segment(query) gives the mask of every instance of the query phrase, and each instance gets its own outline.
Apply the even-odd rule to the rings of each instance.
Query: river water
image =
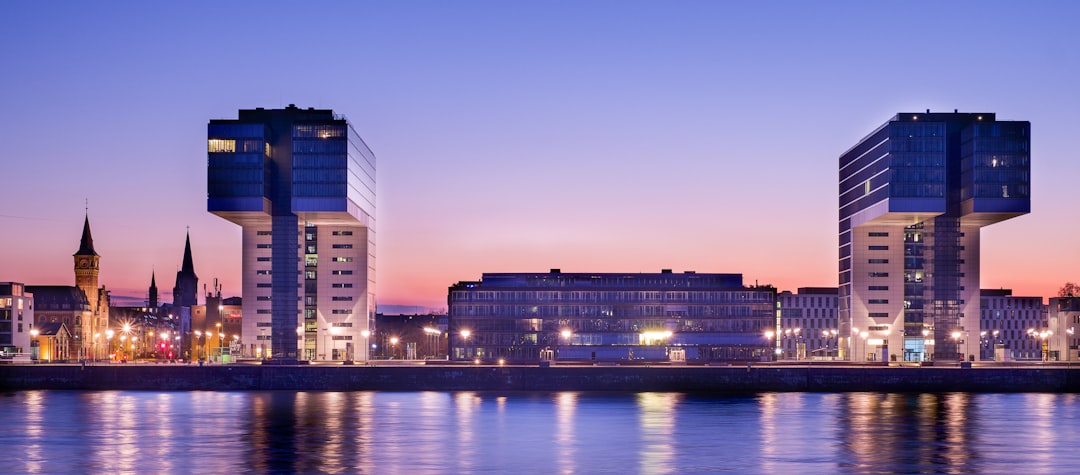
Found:
[[[304,392],[0,391],[0,440],[6,473],[197,473],[540,474],[664,474],[713,473],[754,474],[908,473],[1049,474],[1080,473],[1080,452],[1074,446],[1080,438],[1080,396],[1068,394],[995,394],[767,393],[737,397],[668,393]]]

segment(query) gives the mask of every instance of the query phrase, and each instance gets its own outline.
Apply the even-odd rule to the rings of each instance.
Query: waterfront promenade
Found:
[[[409,391],[600,391],[735,393],[778,392],[1080,392],[1080,366],[1050,365],[961,367],[957,366],[911,367],[757,364],[750,366],[509,366],[467,365],[329,365],[279,366],[251,364],[210,365],[140,364],[42,365],[0,365],[0,390],[52,389],[97,390],[317,390],[340,391],[367,390]]]

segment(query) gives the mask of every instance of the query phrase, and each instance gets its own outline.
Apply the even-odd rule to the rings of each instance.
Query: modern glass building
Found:
[[[543,359],[585,361],[756,361],[774,356],[776,342],[765,334],[774,335],[777,327],[776,289],[768,286],[745,287],[740,274],[701,274],[690,272],[678,274],[665,270],[660,273],[615,274],[611,273],[563,273],[555,269],[548,273],[485,273],[480,281],[460,282],[449,288],[449,359],[520,362],[535,362]]]
[[[979,334],[979,228],[1030,212],[1030,122],[1021,121],[997,121],[993,113],[927,113],[899,113],[839,157],[839,314],[843,349],[858,350],[849,358],[854,361],[883,360],[958,360],[967,348],[977,349],[979,345],[966,342]]]
[[[210,120],[208,127],[208,211],[243,227],[242,356],[288,360],[366,360],[367,339],[375,308],[375,156],[345,118],[330,110],[298,108],[292,105],[284,109],[240,110],[237,119]]]

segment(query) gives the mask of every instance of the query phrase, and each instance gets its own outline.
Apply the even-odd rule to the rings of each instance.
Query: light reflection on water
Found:
[[[8,455],[6,471],[16,473],[184,473],[201,472],[434,474],[439,473],[630,473],[653,474],[688,473],[1020,473],[1043,474],[1074,473],[1080,465],[1080,453],[1069,448],[1080,433],[1080,398],[1072,394],[996,394],[768,393],[751,396],[708,397],[676,393],[603,394],[599,393],[369,392],[95,392],[27,391],[0,395],[0,445]]]

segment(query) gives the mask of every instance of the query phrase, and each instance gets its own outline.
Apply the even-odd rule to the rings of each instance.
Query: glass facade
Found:
[[[899,113],[840,157],[839,196],[839,306],[841,331],[849,350],[870,341],[878,342],[878,348],[852,354],[854,361],[888,357],[906,360],[952,360],[972,358],[966,351],[972,331],[978,331],[979,228],[1029,212],[1030,206],[1030,123],[1018,121],[998,121],[991,113]],[[874,295],[882,288],[904,289],[889,296]],[[889,354],[889,347],[903,350]],[[889,249],[903,249],[902,255]]]
[[[771,287],[744,287],[739,274],[568,274],[554,272],[546,274],[485,274],[480,282],[460,282],[449,289],[450,359],[469,360],[532,362],[541,360],[546,352],[557,361],[667,361],[685,356],[686,361],[756,361],[773,356],[772,341],[766,338],[766,332],[777,328],[776,291]]]

